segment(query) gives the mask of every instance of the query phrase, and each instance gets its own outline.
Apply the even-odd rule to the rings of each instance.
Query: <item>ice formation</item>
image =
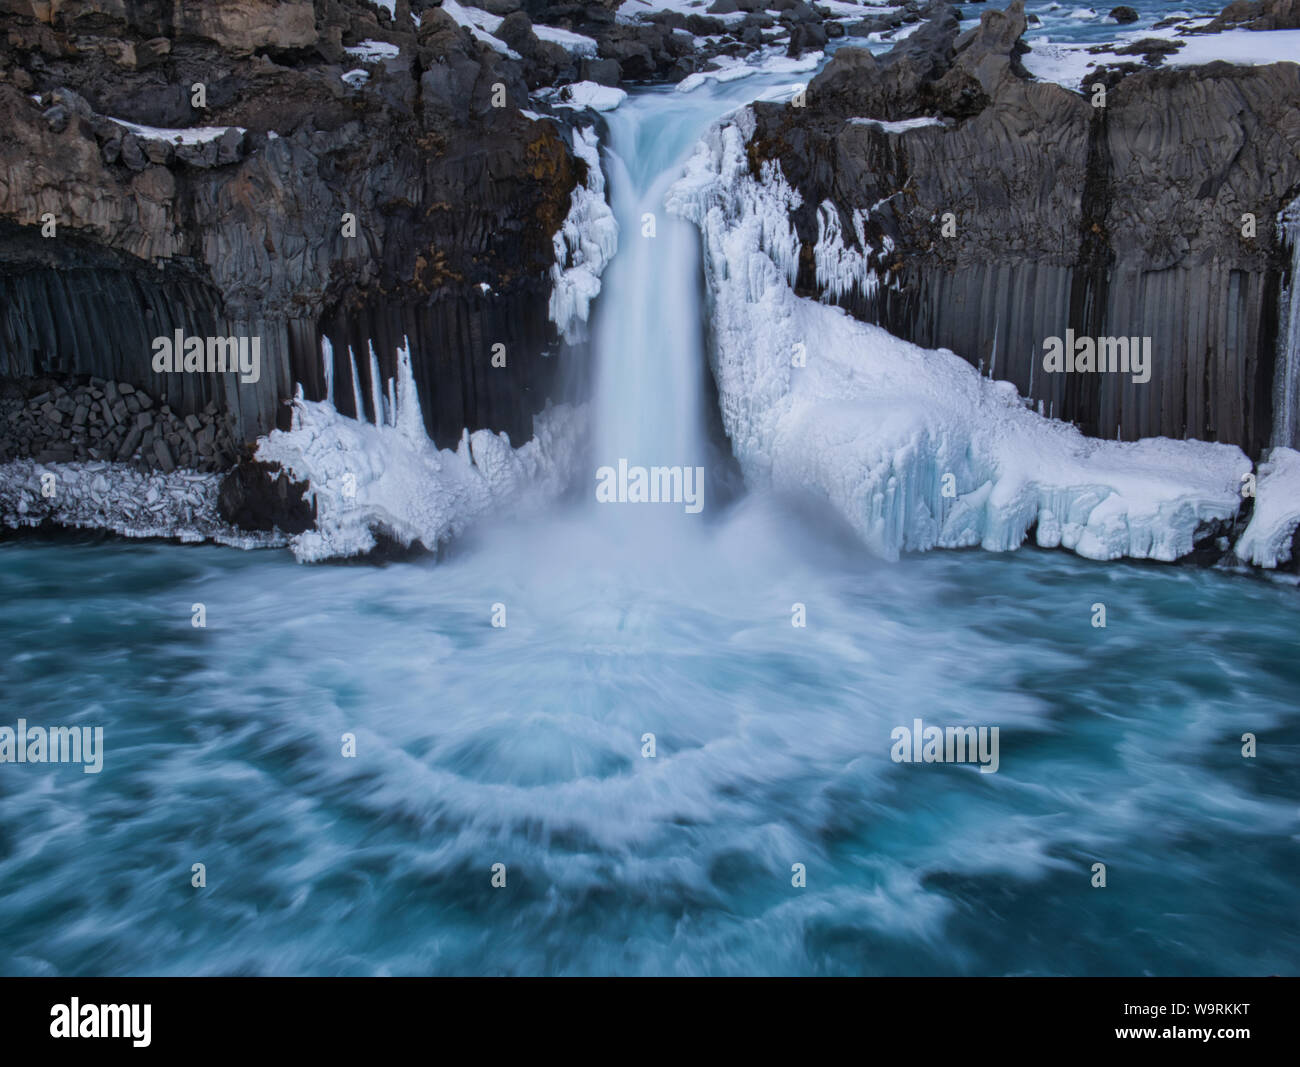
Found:
[[[407,347],[398,352],[398,370],[380,426],[341,415],[331,404],[294,398],[292,429],[274,431],[260,441],[256,458],[281,465],[294,480],[308,480],[316,508],[316,529],[293,536],[289,544],[299,561],[361,555],[376,547],[378,530],[407,545],[418,541],[430,549],[460,533],[475,519],[508,502],[521,509],[551,501],[567,486],[580,435],[582,411],[566,406],[550,407],[535,418],[535,438],[515,449],[505,433],[465,431],[456,450],[436,448],[425,432]]]
[[[21,459],[0,465],[0,515],[10,527],[37,526],[46,521],[65,527],[110,530],[127,537],[166,537],[188,542],[213,541],[241,548],[280,546],[286,541],[281,535],[248,533],[228,525],[220,518],[216,506],[222,475],[179,470],[166,474],[159,472],[142,473],[129,464],[103,461],[45,463]]]
[[[701,227],[713,325],[712,359],[725,429],[750,484],[823,493],[877,555],[894,559],[904,550],[973,546],[994,550],[1012,550],[1034,530],[1039,546],[1062,546],[1094,560],[1130,557],[1172,560],[1189,553],[1203,524],[1232,519],[1238,509],[1240,480],[1252,465],[1236,446],[1159,438],[1130,443],[1089,439],[1073,427],[1029,410],[1012,385],[986,378],[951,351],[922,349],[817,301],[793,295],[799,243],[789,220],[799,196],[772,161],[753,179],[744,148],[753,130],[753,113],[746,108],[710,131],[668,197],[669,207]],[[829,229],[822,232],[827,251],[834,244]]]
[[[585,183],[575,186],[568,215],[553,238],[556,260],[551,273],[552,291],[549,303],[549,314],[565,341],[570,343],[584,339],[591,302],[600,290],[602,273],[614,255],[618,244],[618,225],[606,199],[604,174],[601,168],[598,139],[593,126],[573,130],[574,153],[588,165]]]
[[[1256,566],[1271,569],[1290,560],[1292,539],[1300,521],[1300,452],[1287,448],[1273,448],[1266,461],[1259,465],[1255,504],[1251,519],[1235,547],[1235,553],[1239,558]]]

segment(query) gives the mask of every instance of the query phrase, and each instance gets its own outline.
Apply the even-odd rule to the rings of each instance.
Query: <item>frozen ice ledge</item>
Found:
[[[712,129],[669,196],[669,207],[700,226],[714,335],[710,354],[725,428],[749,484],[823,494],[875,553],[892,560],[904,551],[977,546],[996,551],[1013,549],[1031,536],[1042,547],[1064,547],[1091,559],[1179,559],[1205,539],[1226,537],[1243,502],[1242,491],[1253,464],[1236,446],[1160,438],[1128,442],[1089,439],[1070,424],[1044,417],[1028,407],[1012,384],[992,380],[950,351],[923,349],[814,299],[794,294],[800,244],[790,219],[800,197],[771,160],[754,176],[746,149],[755,129],[752,109]]]

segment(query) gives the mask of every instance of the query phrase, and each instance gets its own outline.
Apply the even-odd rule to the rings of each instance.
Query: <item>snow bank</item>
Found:
[[[921,117],[903,120],[892,121],[861,117],[855,117],[848,120],[851,125],[867,125],[877,127],[888,133],[901,133],[914,129],[932,126],[942,127],[944,124],[941,119],[934,117]]]
[[[367,62],[378,62],[399,56],[400,48],[396,45],[371,39],[365,39],[359,45],[345,48],[346,53]]]
[[[1145,39],[1153,38],[1177,42],[1180,50],[1165,57],[1162,67],[1202,65],[1217,61],[1246,65],[1260,65],[1278,62],[1300,62],[1300,30],[1253,31],[1237,29],[1211,34],[1179,35],[1180,28],[1206,24],[1210,16],[1167,27],[1130,30],[1117,34],[1107,47],[1092,42],[1064,43],[1040,36],[1026,39],[1031,51],[1021,57],[1025,68],[1038,80],[1055,82],[1075,91],[1086,76],[1099,65],[1138,62],[1139,56],[1115,54],[1114,49]]]
[[[250,533],[225,524],[217,510],[217,498],[223,475],[182,471],[141,473],[130,465],[103,461],[76,463],[38,463],[31,460],[15,460],[0,466],[0,517],[9,528],[35,527],[47,520],[64,527],[113,531],[127,537],[165,537],[187,542],[213,541],[241,548],[272,547],[286,543],[281,535]]]
[[[330,404],[294,398],[292,429],[273,432],[259,442],[257,459],[278,463],[296,480],[309,480],[317,511],[317,528],[294,536],[289,544],[300,562],[358,555],[375,548],[378,530],[408,545],[418,540],[430,549],[463,531],[473,520],[504,504],[526,508],[553,500],[567,485],[579,439],[580,411],[567,407],[550,407],[535,419],[535,438],[515,450],[506,434],[482,430],[464,434],[456,450],[436,448],[425,432],[407,348],[398,353],[398,374],[378,407],[384,414],[383,424],[375,425],[342,415]]]
[[[709,81],[730,82],[759,73],[770,74],[811,72],[817,69],[823,58],[823,52],[811,52],[797,58],[788,57],[781,48],[771,48],[751,54],[745,60],[720,54],[711,60],[719,69],[692,73],[678,83],[674,89],[679,92],[692,92]]]
[[[1173,560],[1191,551],[1200,524],[1230,518],[1238,511],[1241,477],[1252,465],[1235,446],[1158,438],[1131,443],[1095,440],[1027,408],[1012,385],[987,379],[952,352],[925,350],[792,291],[799,248],[788,217],[800,199],[773,162],[765,164],[760,183],[751,178],[744,148],[754,126],[747,108],[711,131],[668,196],[669,208],[696,223],[703,233],[706,272],[713,308],[713,361],[724,425],[749,483],[789,490],[810,489],[825,495],[876,554],[893,559],[906,550],[979,545],[992,551],[1016,548],[1034,528],[1039,546],[1062,546],[1094,560],[1129,557]]]
[[[1273,448],[1268,459],[1259,466],[1255,505],[1251,520],[1233,550],[1239,558],[1256,566],[1271,569],[1291,559],[1292,538],[1300,522],[1300,452],[1287,448]]]
[[[241,135],[247,131],[245,127],[211,126],[176,128],[165,128],[146,126],[107,116],[114,123],[147,140],[167,141],[174,144],[191,145],[206,143],[220,138],[231,129],[236,129]]]
[[[469,29],[474,37],[499,53],[513,59],[521,59],[520,55],[498,38],[493,35],[503,21],[503,17],[493,15],[481,9],[462,5],[453,0],[443,0],[441,7],[458,25]]]
[[[548,314],[567,343],[583,340],[591,302],[600,291],[602,273],[614,255],[618,244],[618,225],[604,195],[606,183],[600,160],[597,134],[592,126],[573,130],[574,152],[588,164],[586,182],[573,188],[569,213],[553,238],[556,260],[551,272],[552,288]]]
[[[606,86],[590,81],[582,81],[563,86],[557,90],[552,90],[537,94],[541,98],[547,99],[554,106],[578,109],[589,108],[601,112],[614,110],[627,98],[627,91],[618,88]]]
[[[598,49],[598,42],[593,38],[560,28],[535,23],[532,27],[534,35],[540,40],[559,44],[572,54],[579,57],[596,58]]]

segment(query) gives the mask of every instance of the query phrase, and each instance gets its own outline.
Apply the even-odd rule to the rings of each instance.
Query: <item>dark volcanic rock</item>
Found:
[[[1243,28],[1259,31],[1300,28],[1300,0],[1236,0],[1226,6],[1219,17],[1195,32],[1204,33],[1216,33],[1226,29]]]
[[[277,529],[287,534],[296,534],[315,527],[315,508],[303,497],[308,488],[307,483],[295,482],[277,465],[246,459],[232,469],[221,484],[218,499],[218,512],[225,521],[246,530],[267,531]]]
[[[1118,6],[1109,11],[1109,17],[1121,24],[1128,24],[1138,21],[1139,15],[1137,11],[1133,8],[1128,6]]]
[[[349,403],[355,385],[370,396],[369,346],[373,342],[382,375],[393,374],[396,348],[408,335],[428,429],[441,444],[457,441],[463,428],[505,430],[519,444],[532,435],[532,415],[545,404],[556,338],[546,318],[555,233],[586,170],[554,122],[527,120],[529,77],[577,77],[576,63],[561,47],[537,40],[523,15],[515,16],[528,58],[518,62],[494,52],[433,5],[424,8],[420,29],[362,0],[226,0],[182,5],[88,0],[71,5],[0,0],[0,105],[7,116],[0,137],[0,375],[91,374],[128,382],[155,396],[167,394],[180,414],[196,413],[211,402],[232,415],[240,442],[268,431],[297,381],[312,400],[324,398],[320,336],[339,342],[333,386]],[[151,340],[180,329],[188,336],[260,338],[260,380],[244,383],[231,375],[153,372]],[[122,121],[153,127],[226,126],[225,134],[194,143],[126,128]],[[482,363],[497,340],[509,346],[508,366],[485,376]],[[396,54],[370,58],[346,51],[367,39],[388,43]],[[350,83],[341,76],[356,68],[368,76]],[[51,215],[58,232],[41,236]]]
[[[1028,78],[1019,61],[1025,16],[1018,1],[1003,12],[986,10],[978,28],[960,36],[954,19],[936,6],[928,23],[884,56],[844,47],[809,86],[805,108],[760,103],[748,149],[752,167],[774,159],[802,199],[792,218],[802,244],[797,289],[820,296],[812,251],[819,237],[818,207],[828,201],[850,235],[854,210],[864,211],[869,260],[881,283],[866,293],[855,289],[841,300],[851,312],[925,346],[947,347],[1013,383],[1036,403],[1101,437],[1188,436],[1236,443],[1255,456],[1268,443],[1280,281],[1291,268],[1271,221],[1300,191],[1300,69],[1294,64],[1110,71],[1104,107],[1087,95]],[[1082,336],[1151,337],[1154,365],[1149,383],[1135,385],[1127,375],[1044,375],[1041,364],[1044,339],[1069,329]],[[852,119],[937,119],[941,123],[891,131]]]

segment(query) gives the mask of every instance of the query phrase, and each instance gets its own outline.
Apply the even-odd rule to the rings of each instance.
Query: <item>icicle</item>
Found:
[[[321,340],[321,348],[323,367],[323,373],[326,389],[326,402],[334,407],[333,388],[333,351],[332,344],[326,336],[322,335]]]
[[[357,421],[365,421],[365,413],[359,379],[358,369],[353,349],[349,345],[349,356],[351,364],[352,382]]]
[[[368,342],[370,365],[370,384],[372,405],[375,417],[374,419],[375,425],[385,425],[388,421],[384,406],[383,392],[378,361],[372,342]]]
[[[411,362],[409,338],[404,337],[404,342],[397,354],[396,393],[396,409],[397,415],[396,426],[399,432],[408,439],[417,442],[427,441],[419,399]]]

